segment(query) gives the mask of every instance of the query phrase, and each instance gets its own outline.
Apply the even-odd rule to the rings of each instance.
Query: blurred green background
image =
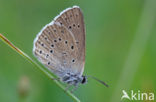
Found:
[[[78,5],[82,9],[84,16],[86,28],[86,61],[84,74],[94,76],[104,81],[110,85],[109,89],[93,80],[91,78],[86,85],[82,85],[73,93],[83,102],[119,102],[122,94],[122,90],[126,90],[129,94],[131,90],[145,92],[155,92],[156,86],[156,11],[156,0],[98,0],[27,0],[0,0],[0,32],[16,45],[18,47],[34,59],[36,60],[32,53],[33,41],[37,34],[43,26],[50,22],[51,20],[63,10],[74,5]],[[72,102],[73,100],[67,95],[52,81],[31,64],[5,44],[0,39],[0,102]],[[125,102],[129,100],[125,100]]]

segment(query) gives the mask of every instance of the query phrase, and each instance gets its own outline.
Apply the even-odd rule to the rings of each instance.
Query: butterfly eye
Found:
[[[41,49],[39,53],[42,54],[42,53]]]
[[[87,80],[86,81],[86,77],[83,77],[83,79],[81,83],[84,84],[85,84]]]

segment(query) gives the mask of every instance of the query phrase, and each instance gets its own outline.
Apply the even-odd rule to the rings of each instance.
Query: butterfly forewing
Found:
[[[59,22],[60,24],[64,26],[70,31],[71,31],[75,39],[75,42],[78,49],[78,54],[75,61],[75,66],[71,68],[73,68],[73,70],[78,69],[78,71],[81,75],[83,72],[85,61],[85,31],[84,22],[83,15],[79,7],[75,6],[76,7],[70,8],[62,12],[59,16],[55,18],[55,22]]]

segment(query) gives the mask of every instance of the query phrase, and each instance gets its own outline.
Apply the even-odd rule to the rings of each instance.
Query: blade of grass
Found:
[[[53,77],[52,73],[48,72],[45,68],[42,67],[38,64],[31,58],[25,53],[10,42],[6,37],[1,34],[0,35],[0,39],[10,47],[22,56],[26,59],[37,68],[41,70],[45,75],[51,79],[54,79],[54,75]],[[71,97],[75,102],[80,102],[80,100],[73,94],[68,90],[64,89],[66,88],[56,80],[53,80],[60,88],[64,90],[65,93],[67,93],[67,95]]]

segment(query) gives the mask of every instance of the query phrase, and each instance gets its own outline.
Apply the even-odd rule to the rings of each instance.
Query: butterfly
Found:
[[[83,84],[87,82],[87,77],[83,75],[84,68],[85,62],[85,27],[83,14],[81,10],[78,6],[73,6],[72,8],[68,8],[63,11],[57,16],[55,17],[53,21],[43,27],[43,28],[38,34],[34,41],[33,53],[42,64],[52,72],[56,75],[58,76],[59,80],[70,85],[77,86],[78,86],[79,83]],[[106,86],[108,86],[108,85],[94,77],[91,77]],[[87,76],[90,77],[92,76]]]

